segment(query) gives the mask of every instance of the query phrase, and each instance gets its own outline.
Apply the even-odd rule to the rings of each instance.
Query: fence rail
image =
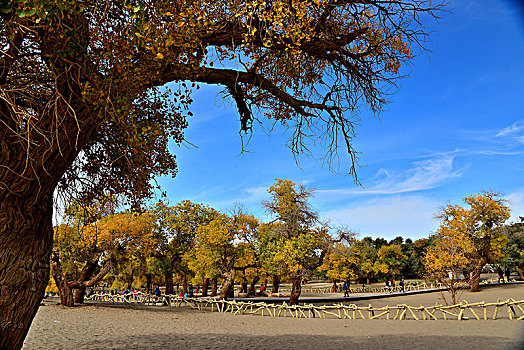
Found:
[[[247,314],[276,317],[313,318],[364,319],[423,320],[453,319],[462,320],[474,319],[479,320],[497,319],[524,320],[524,300],[517,301],[511,298],[507,300],[488,303],[483,302],[471,303],[464,301],[459,304],[446,306],[436,304],[432,306],[410,306],[406,304],[401,304],[394,306],[375,307],[371,305],[364,307],[353,304],[317,305],[310,304],[306,305],[270,304],[262,302],[241,302],[215,299],[185,298],[172,295],[165,295],[161,297],[140,292],[134,292],[123,295],[98,294],[90,295],[87,299],[111,302],[136,303],[154,305],[163,305],[177,307],[187,306],[194,309],[215,311],[224,313],[241,314]]]

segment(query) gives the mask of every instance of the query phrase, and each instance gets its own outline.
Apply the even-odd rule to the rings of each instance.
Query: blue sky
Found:
[[[425,237],[439,225],[432,217],[442,205],[459,202],[462,197],[486,189],[502,191],[512,207],[512,219],[524,213],[524,58],[524,8],[519,1],[502,0],[450,1],[451,13],[444,14],[438,24],[431,24],[428,28],[434,31],[427,46],[434,52],[420,55],[405,72],[411,76],[402,80],[400,91],[391,97],[379,121],[364,111],[354,146],[361,153],[358,174],[363,187],[356,186],[352,178],[344,175],[344,168],[335,174],[319,161],[305,157],[300,158],[298,167],[286,144],[287,137],[279,129],[269,136],[259,128],[254,131],[246,152],[241,155],[242,141],[238,134],[238,116],[234,107],[219,95],[220,88],[206,86],[194,95],[193,116],[185,137],[198,148],[173,146],[172,151],[178,156],[179,172],[175,179],[158,179],[173,204],[185,199],[206,204],[225,211],[240,202],[258,217],[266,217],[260,202],[269,197],[266,190],[278,177],[304,183],[317,189],[312,204],[319,213],[334,224],[347,226],[362,236],[393,238],[399,235],[414,238]],[[348,161],[341,157],[342,166]]]

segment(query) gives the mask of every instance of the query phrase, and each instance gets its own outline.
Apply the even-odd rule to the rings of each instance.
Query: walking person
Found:
[[[504,282],[504,275],[503,271],[500,266],[497,266],[498,282],[499,284],[502,279],[503,284]]]
[[[344,297],[349,297],[349,286],[347,281],[345,281],[343,285],[344,295]]]
[[[404,279],[405,278],[401,277],[399,284],[401,292],[405,293],[403,292],[405,292],[404,284],[405,285]]]
[[[505,269],[505,274],[508,284],[510,281],[510,275],[511,273],[509,268],[507,266]]]

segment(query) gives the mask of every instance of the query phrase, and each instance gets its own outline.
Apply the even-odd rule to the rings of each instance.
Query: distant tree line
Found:
[[[103,281],[113,288],[143,288],[150,293],[153,285],[164,285],[166,294],[174,294],[174,284],[180,285],[184,293],[189,291],[191,285],[198,285],[204,296],[232,297],[235,283],[239,285],[241,292],[254,296],[257,283],[272,288],[267,292],[278,293],[281,283],[290,283],[292,287],[289,303],[297,304],[303,282],[309,279],[318,278],[336,282],[345,281],[366,284],[377,281],[384,281],[392,283],[401,278],[430,278],[446,283],[458,281],[458,272],[471,282],[472,290],[478,290],[478,280],[482,267],[487,263],[495,263],[518,272],[522,280],[524,265],[524,223],[504,224],[509,217],[509,209],[497,193],[488,192],[464,198],[466,207],[455,205],[444,207],[438,215],[442,223],[435,234],[416,240],[399,236],[389,241],[383,238],[356,238],[356,234],[343,227],[334,227],[322,221],[309,203],[313,190],[287,180],[278,180],[268,189],[269,199],[262,204],[272,218],[270,222],[262,222],[239,205],[226,214],[203,204],[198,204],[185,200],[172,206],[160,201],[139,213],[118,210],[113,197],[101,197],[88,204],[77,201],[70,204],[64,214],[64,223],[55,227],[55,237],[51,265],[53,279],[60,292],[62,304],[71,306],[75,303],[82,303],[87,289]]]

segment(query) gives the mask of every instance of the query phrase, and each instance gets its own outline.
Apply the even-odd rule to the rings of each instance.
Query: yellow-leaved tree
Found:
[[[402,253],[402,249],[400,245],[394,244],[389,245],[385,245],[379,248],[378,253],[378,268],[380,272],[387,274],[388,278],[392,283],[394,285],[395,278],[400,272],[402,266],[402,262],[407,259],[407,256]]]
[[[235,277],[238,270],[244,271],[248,268],[256,265],[255,253],[255,249],[252,243],[252,237],[254,236],[258,226],[258,220],[252,215],[244,213],[240,208],[230,216],[223,214],[217,215],[209,224],[199,227],[196,232],[194,249],[187,254],[186,259],[190,267],[197,274],[201,274],[203,278],[211,278],[222,277],[223,281],[220,292],[220,297],[225,298],[229,297],[233,294]]]
[[[350,281],[358,276],[359,253],[358,248],[354,245],[354,240],[350,240],[349,243],[345,242],[341,242],[333,243],[329,250],[325,255],[323,263],[319,268],[325,271],[328,277],[331,278],[334,284],[335,285],[338,280]]]
[[[442,223],[436,234],[432,244],[428,249],[424,259],[424,263],[427,271],[431,277],[437,280],[445,286],[450,295],[452,304],[456,304],[459,291],[462,287],[460,279],[460,274],[464,271],[469,269],[471,264],[470,257],[473,253],[472,249],[473,245],[470,239],[464,235],[457,225],[452,224],[448,221]],[[448,306],[448,301],[441,289],[442,297]]]
[[[471,268],[470,284],[472,293],[479,291],[480,274],[485,264],[495,261],[504,255],[504,249],[507,244],[507,237],[499,229],[510,216],[510,210],[498,192],[485,191],[480,194],[468,196],[463,199],[465,206],[453,205],[447,205],[437,215],[442,221],[432,248],[429,248],[426,258],[426,268],[434,273],[440,269],[442,273],[454,272],[457,268]]]
[[[313,193],[312,189],[307,189],[301,184],[296,184],[289,180],[278,179],[268,190],[271,196],[269,201],[264,202],[264,206],[270,214],[274,216],[274,225],[266,232],[268,239],[266,257],[272,261],[269,265],[278,267],[279,273],[290,279],[292,283],[292,289],[289,301],[291,305],[296,304],[300,295],[302,279],[321,264],[330,242],[326,228],[314,226],[319,223],[318,216],[312,209],[309,203],[309,199]]]
[[[157,203],[151,210],[155,218],[155,234],[159,240],[159,244],[155,256],[154,265],[157,271],[164,277],[165,289],[165,294],[173,294],[173,273],[181,277],[184,292],[188,292],[188,277],[193,274],[184,257],[193,247],[195,243],[196,232],[199,228],[208,224],[215,219],[218,214],[216,210],[206,205],[194,203],[188,200],[184,200],[174,206],[169,206],[162,202]],[[207,286],[203,289],[207,290]]]
[[[145,213],[140,215],[126,212],[117,214],[100,216],[100,210],[96,211],[92,206],[82,208],[75,206],[69,209],[68,222],[55,228],[55,242],[51,259],[51,266],[52,274],[56,284],[60,291],[61,303],[67,306],[72,306],[75,302],[82,302],[85,292],[85,288],[95,285],[110,271],[118,265],[121,269],[125,269],[132,275],[141,269],[140,265],[144,263],[147,256],[153,254],[157,242],[152,231],[153,220],[149,214]],[[92,216],[93,220],[85,220],[78,211],[86,209],[99,214]],[[72,292],[73,288],[79,290],[74,301]]]

